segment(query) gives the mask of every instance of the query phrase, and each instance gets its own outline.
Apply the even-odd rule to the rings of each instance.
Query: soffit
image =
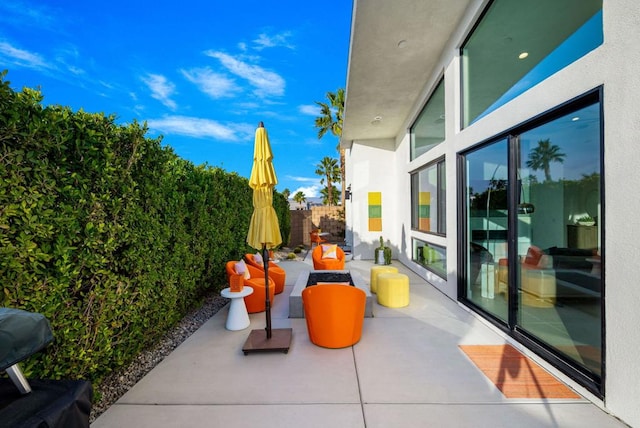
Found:
[[[393,139],[400,134],[419,97],[423,95],[424,86],[430,76],[437,72],[436,67],[451,36],[458,26],[472,0],[397,0],[393,2],[382,0],[354,0],[354,7],[343,127],[341,145],[348,148],[355,139],[359,144],[376,145],[372,140]],[[505,90],[531,68],[517,58],[519,53],[526,51],[530,53],[527,61],[537,63],[602,7],[602,0],[538,0],[525,2],[503,1],[491,14],[491,23],[487,24],[493,30],[475,43],[474,49],[481,53],[491,51],[492,55],[480,56],[473,59],[477,68],[484,71],[473,76],[473,86],[479,88],[495,86],[495,81],[504,81]],[[493,93],[488,93],[484,102],[482,93],[474,95],[481,111],[496,100]],[[519,26],[525,18],[539,24],[534,26]],[[407,41],[402,49],[398,45],[401,40]],[[441,120],[436,112],[431,121]]]
[[[396,138],[419,97],[428,78],[435,70],[444,48],[472,0],[354,0],[344,119],[341,143],[348,148],[353,140],[375,140]],[[374,121],[377,116],[380,120]]]

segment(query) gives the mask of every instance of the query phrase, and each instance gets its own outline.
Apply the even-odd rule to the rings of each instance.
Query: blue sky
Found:
[[[319,110],[313,101],[325,101],[327,92],[345,88],[351,17],[351,1],[331,0],[323,2],[288,1],[228,1],[202,0],[178,2],[160,0],[153,2],[131,0],[102,3],[90,1],[9,0],[0,2],[0,69],[9,71],[6,77],[15,91],[27,87],[41,89],[45,104],[57,104],[87,111],[116,115],[118,123],[148,122],[150,138],[163,135],[163,144],[171,146],[179,156],[198,165],[205,163],[248,177],[251,169],[255,128],[260,121],[264,121],[272,146],[279,190],[303,191],[307,197],[317,197],[321,188],[320,177],[315,174],[316,166],[325,155],[338,159],[336,138],[328,134],[319,141],[314,122]]]

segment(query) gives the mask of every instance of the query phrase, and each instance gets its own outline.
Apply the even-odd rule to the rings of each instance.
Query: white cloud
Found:
[[[38,54],[17,48],[6,42],[0,42],[0,63],[4,63],[34,69],[46,69],[52,67]]]
[[[288,179],[292,181],[303,182],[310,183],[314,183],[318,182],[319,178],[315,177],[316,178],[312,177],[292,176],[287,176],[287,180]]]
[[[291,49],[296,47],[290,43],[286,40],[291,36],[291,32],[284,32],[282,33],[273,35],[261,34],[254,41],[256,50],[261,50],[266,48],[279,47],[283,47]]]
[[[175,92],[175,85],[167,80],[165,76],[154,74],[148,74],[147,76],[142,78],[143,82],[152,90],[151,96],[159,101],[164,105],[174,111],[177,107],[177,103],[170,98]]]
[[[314,104],[315,105],[302,105],[298,106],[298,111],[303,114],[313,116],[320,116],[321,110],[320,112],[320,108],[318,105]]]
[[[232,96],[241,90],[240,89],[233,80],[222,74],[213,72],[210,68],[197,68],[189,70],[181,70],[182,74],[191,82],[195,84],[200,90],[215,99]]]
[[[297,188],[291,192],[291,197],[293,197],[296,193],[300,191],[303,192],[306,198],[313,198],[320,197],[321,186],[317,185],[313,186],[304,186]]]
[[[157,130],[164,133],[181,135],[199,138],[212,138],[230,142],[243,141],[252,141],[254,137],[255,127],[247,124],[236,124],[226,125],[213,120],[194,117],[180,116],[167,116],[159,119],[151,119],[147,121],[147,125],[151,129]]]
[[[285,82],[283,78],[275,72],[269,71],[257,65],[250,64],[225,53],[216,51],[207,51],[205,55],[218,59],[225,68],[231,73],[248,81],[255,88],[254,92],[258,97],[271,96],[281,96],[284,94]]]

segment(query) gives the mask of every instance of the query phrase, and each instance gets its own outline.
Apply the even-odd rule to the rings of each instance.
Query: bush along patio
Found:
[[[145,138],[146,127],[135,123],[124,126],[115,123],[115,116],[72,111],[66,107],[41,105],[42,97],[38,91],[26,88],[19,93],[11,89],[4,73],[0,75],[0,305],[41,313],[49,319],[55,339],[49,347],[21,364],[26,377],[53,379],[86,379],[98,384],[107,373],[131,361],[135,355],[155,342],[209,291],[217,291],[225,286],[224,263],[228,260],[239,260],[247,250],[245,242],[252,209],[252,198],[247,179],[210,166],[196,166],[180,158],[158,138]],[[274,202],[283,238],[288,239],[290,222],[287,200],[276,192]],[[248,163],[252,154],[247,150]]]

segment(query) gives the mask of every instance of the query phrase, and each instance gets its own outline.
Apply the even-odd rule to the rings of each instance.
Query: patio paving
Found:
[[[272,311],[272,328],[293,328],[293,335],[290,352],[243,354],[242,347],[251,329],[260,329],[265,327],[265,313],[250,314],[251,324],[246,330],[229,331],[224,328],[229,305],[222,309],[140,381],[92,424],[92,428],[115,427],[319,427],[472,427],[622,427],[627,426],[584,397],[585,391],[537,359],[533,358],[581,395],[580,399],[507,399],[461,350],[458,345],[498,345],[510,342],[500,332],[438,291],[396,260],[392,264],[411,279],[411,304],[406,308],[391,309],[373,303],[373,318],[365,318],[361,341],[352,347],[341,349],[326,349],[310,344],[304,318],[288,318],[289,297],[299,273],[312,269],[309,255],[306,261],[283,261],[279,264],[287,271],[287,281],[284,293],[276,296]],[[371,261],[348,261],[346,269],[358,271],[368,286]]]

